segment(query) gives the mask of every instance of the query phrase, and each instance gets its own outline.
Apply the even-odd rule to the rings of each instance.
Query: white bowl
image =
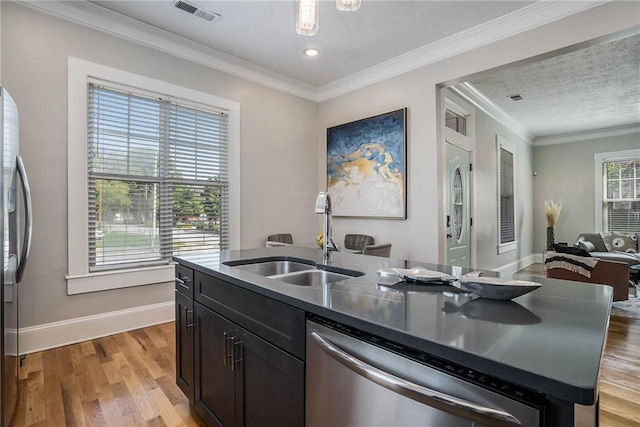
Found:
[[[466,277],[462,276],[459,280],[463,287],[483,298],[497,300],[509,300],[530,292],[542,286],[542,284],[535,282],[495,278],[491,277]]]

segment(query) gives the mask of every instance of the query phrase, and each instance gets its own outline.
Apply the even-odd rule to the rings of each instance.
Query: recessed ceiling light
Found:
[[[304,54],[308,56],[316,56],[320,53],[319,52],[317,49],[313,48],[308,48],[304,50]]]

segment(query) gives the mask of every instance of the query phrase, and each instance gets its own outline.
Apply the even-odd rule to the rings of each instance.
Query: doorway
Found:
[[[453,94],[445,91],[444,114],[444,136],[445,158],[443,186],[444,222],[445,229],[444,238],[444,264],[468,268],[474,267],[475,249],[474,235],[472,226],[474,195],[472,175],[472,168],[475,144],[475,111],[472,106]]]

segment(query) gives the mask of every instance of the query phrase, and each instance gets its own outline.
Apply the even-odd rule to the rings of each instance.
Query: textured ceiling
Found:
[[[321,0],[318,35],[311,37],[298,35],[295,30],[296,0],[218,1],[188,0],[192,4],[222,15],[221,19],[208,22],[173,7],[171,0],[155,1],[110,1],[94,3],[146,23],[317,87],[324,85],[416,49],[504,15],[534,3],[529,1],[441,1],[363,0],[361,8],[354,12],[341,12],[336,9],[334,1]],[[303,52],[308,46],[320,49],[320,55],[313,58],[303,56]]]
[[[486,77],[468,80],[473,86],[519,122],[537,137],[628,125],[640,122],[640,34],[627,38],[593,46],[567,54],[529,64],[495,72]],[[524,99],[520,101],[512,101],[509,96],[520,93]]]

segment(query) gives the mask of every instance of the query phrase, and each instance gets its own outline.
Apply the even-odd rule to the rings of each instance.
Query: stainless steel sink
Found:
[[[233,266],[236,268],[263,276],[272,276],[307,270],[311,270],[315,269],[315,265],[305,264],[305,263],[287,260],[278,260],[276,261],[269,261]]]
[[[286,274],[279,276],[272,276],[270,278],[282,281],[291,284],[303,286],[310,286],[326,284],[353,278],[354,276],[321,270],[314,270],[304,271]]]
[[[239,260],[224,262],[225,265],[275,280],[301,286],[311,286],[331,283],[365,275],[362,272],[339,268],[322,266],[319,269],[313,261],[286,257],[272,257],[267,258]]]

